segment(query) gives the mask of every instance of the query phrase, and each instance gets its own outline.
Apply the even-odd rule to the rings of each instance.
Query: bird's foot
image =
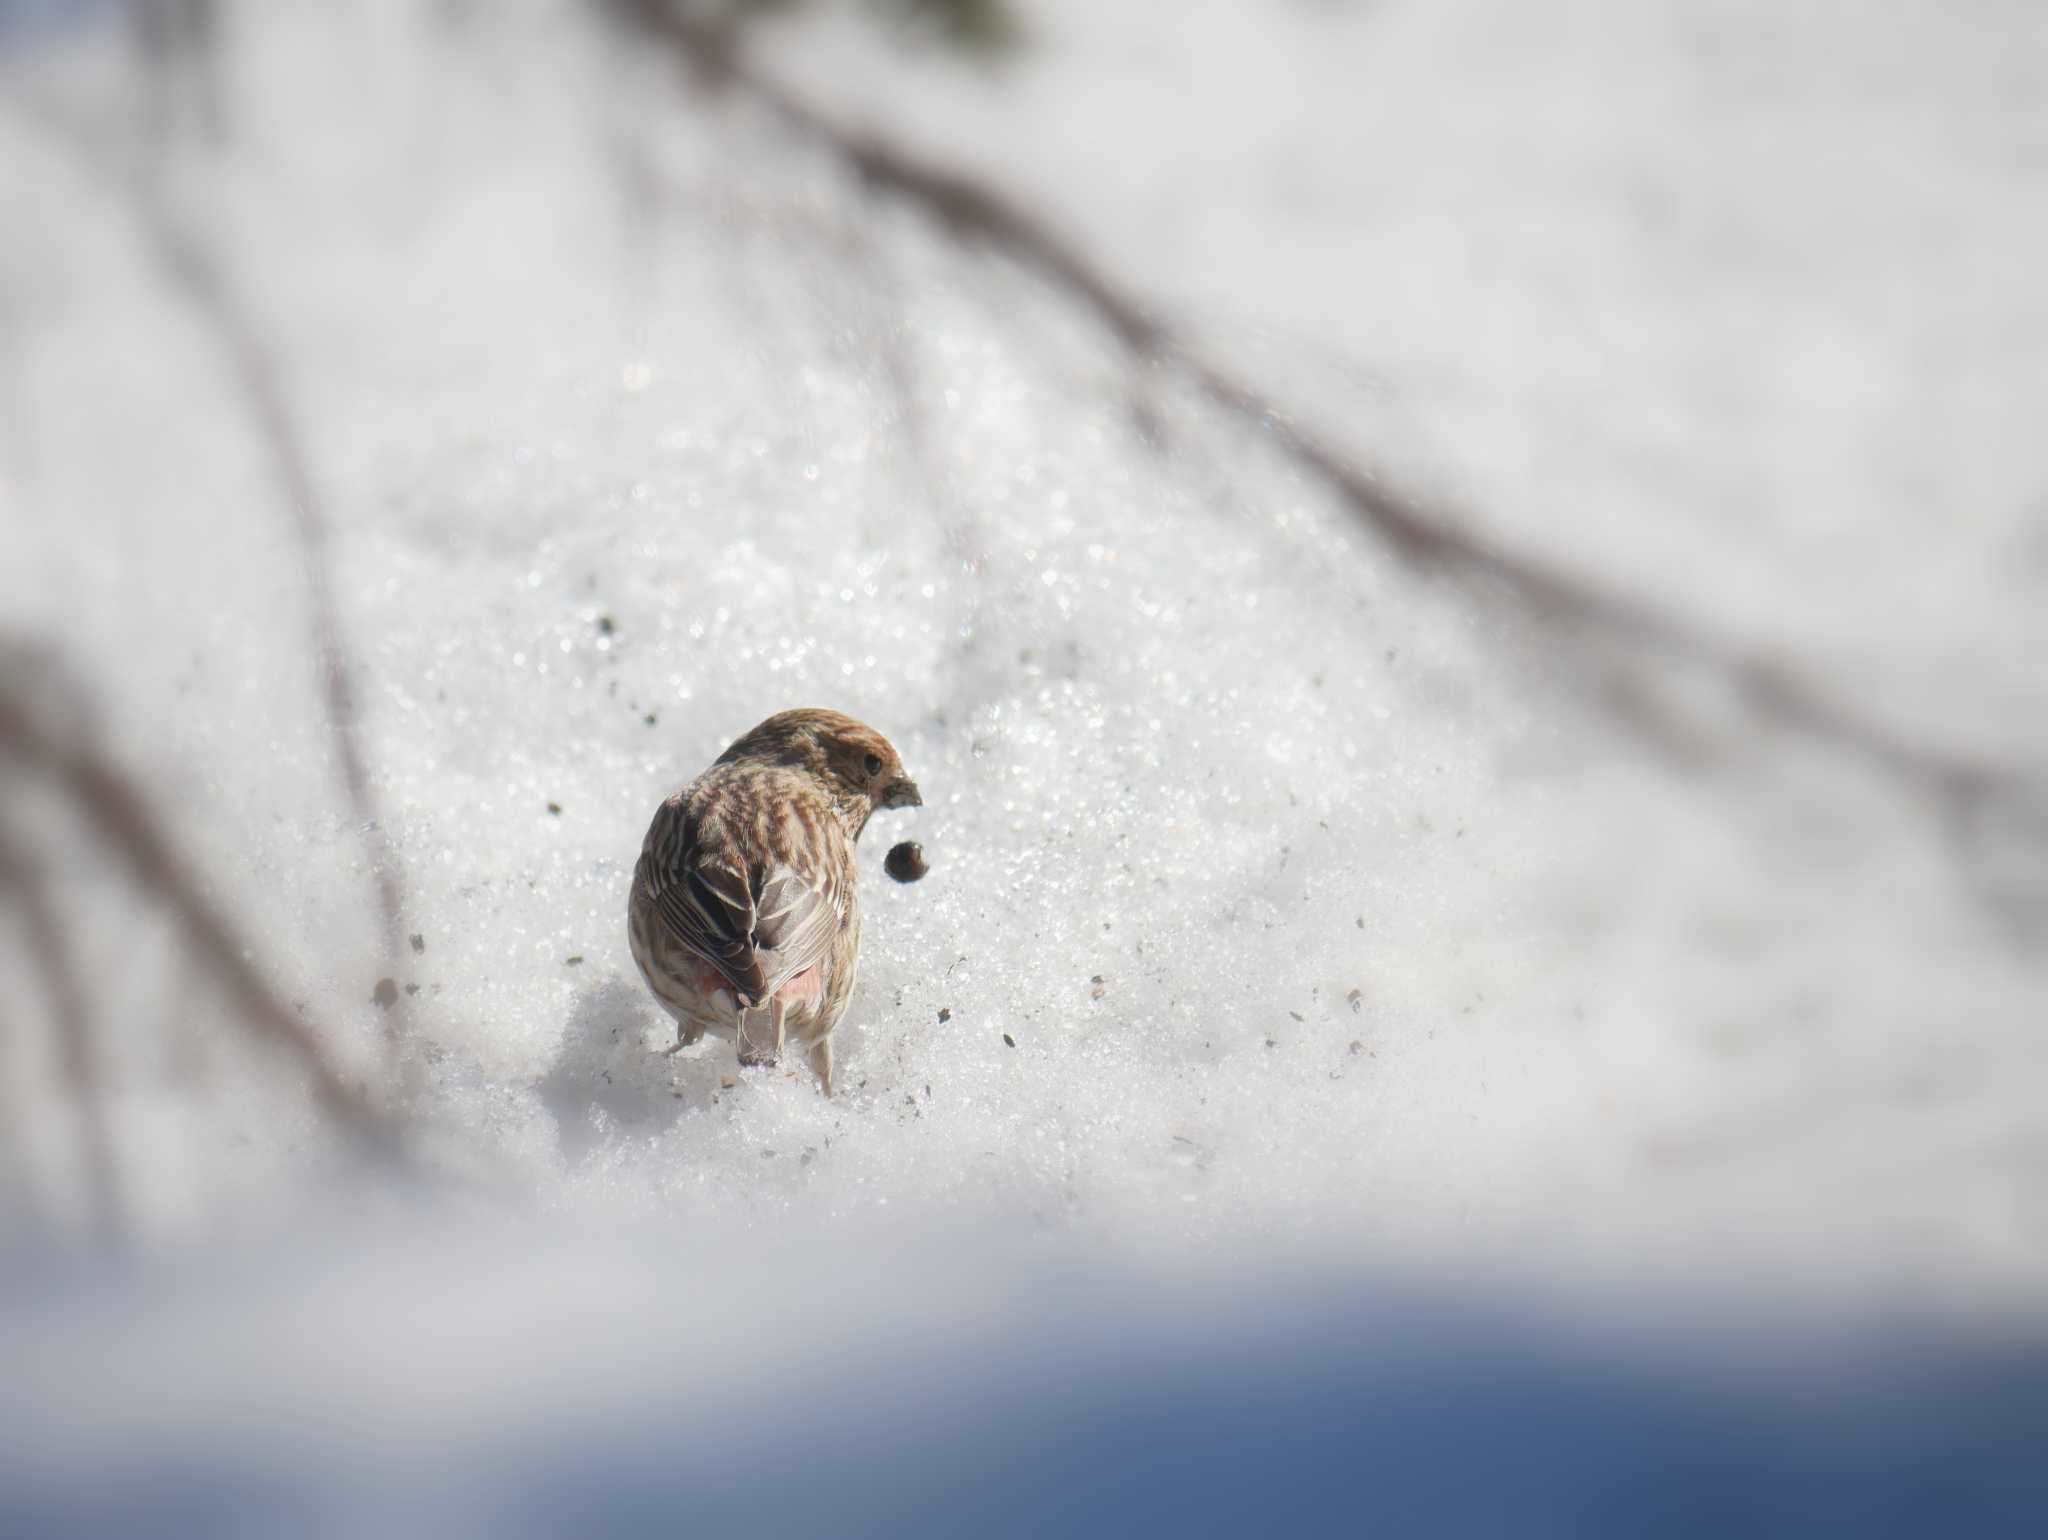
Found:
[[[702,1040],[705,1030],[701,1025],[678,1023],[677,1042],[662,1050],[663,1057],[671,1057]]]
[[[823,1095],[828,1099],[832,1096],[833,1074],[833,1061],[830,1037],[826,1036],[812,1044],[807,1053],[807,1062],[820,1083]]]

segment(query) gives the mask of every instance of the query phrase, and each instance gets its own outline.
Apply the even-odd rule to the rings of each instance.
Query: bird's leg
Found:
[[[807,1059],[810,1067],[820,1080],[824,1096],[830,1098],[832,1094],[832,1078],[833,1060],[830,1035],[818,1039],[808,1048]]]
[[[763,1013],[760,1007],[743,1010],[739,1016],[736,1043],[740,1064],[747,1066],[770,1065],[775,1063],[779,1050],[781,1034],[780,1004],[770,1012],[776,1031],[773,1043],[757,1040],[749,1031],[750,1023]]]
[[[778,1062],[785,1043],[785,1022],[786,1006],[779,994],[772,1001],[771,1007],[775,1057]]]

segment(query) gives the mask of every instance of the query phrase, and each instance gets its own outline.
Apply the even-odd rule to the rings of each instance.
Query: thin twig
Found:
[[[172,276],[217,337],[274,465],[298,541],[309,602],[312,643],[319,665],[327,723],[346,791],[370,857],[387,964],[397,962],[403,937],[400,864],[383,818],[362,745],[353,669],[339,616],[329,558],[329,525],[312,478],[300,434],[275,361],[217,261],[183,231],[163,206],[145,199],[145,218],[167,273]]]
[[[125,183],[107,170],[86,136],[46,105],[30,105],[22,115],[46,133],[86,175],[131,212],[155,262],[220,351],[271,463],[299,554],[308,600],[310,637],[322,690],[325,722],[358,831],[365,844],[375,891],[386,971],[395,972],[404,938],[402,866],[387,829],[362,743],[353,663],[340,619],[331,570],[329,524],[280,369],[248,307],[220,261],[185,229],[145,174]]]
[[[980,177],[941,164],[902,143],[847,123],[740,56],[732,28],[684,15],[662,0],[608,0],[616,12],[675,51],[703,80],[747,95],[799,136],[834,155],[868,187],[919,207],[958,243],[988,247],[1036,274],[1085,310],[1132,354],[1175,370],[1214,405],[1248,426],[1328,491],[1347,512],[1409,568],[1472,583],[1511,600],[1524,614],[1553,629],[1592,631],[1710,671],[1760,716],[1852,755],[1910,787],[1951,804],[2033,784],[2045,774],[2004,765],[1968,752],[1924,745],[1855,707],[1790,665],[1631,595],[1483,539],[1442,505],[1418,496],[1303,426],[1299,415],[1209,357],[1193,340],[1161,319],[1158,308],[1102,268],[1044,217]]]
[[[42,975],[64,1078],[75,1109],[90,1198],[91,1222],[104,1244],[117,1245],[124,1237],[126,1207],[106,1107],[106,1086],[85,993],[72,952],[52,905],[47,871],[39,860],[0,827],[0,894],[11,893],[20,912],[30,956]]]
[[[0,675],[0,752],[9,753],[62,789],[144,892],[158,900],[179,924],[201,959],[219,980],[240,1015],[257,1034],[295,1059],[310,1077],[318,1103],[336,1122],[379,1153],[394,1148],[394,1135],[381,1111],[330,1062],[322,1042],[261,977],[228,919],[214,906],[133,782],[78,734],[58,731],[12,679]]]

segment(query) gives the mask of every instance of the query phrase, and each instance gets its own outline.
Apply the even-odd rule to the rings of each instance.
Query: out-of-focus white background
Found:
[[[359,1233],[334,1293],[413,1316],[378,1252],[489,1227],[449,1268],[548,1312],[502,1257],[585,1247],[637,1281],[572,1306],[868,1342],[827,1279],[877,1236],[931,1312],[953,1308],[934,1256],[1054,1254],[1197,1277],[1257,1250],[1281,1276],[1456,1278],[1465,1287],[1874,1309],[2036,1332],[2048,1273],[2048,477],[2034,428],[2048,389],[2047,14],[2027,0],[1786,6],[1728,0],[1019,6],[1007,47],[958,47],[931,9],[818,4],[749,19],[736,46],[780,91],[1013,196],[1293,421],[1485,539],[1780,667],[1888,744],[2011,770],[1994,796],[1953,798],[1852,732],[1787,730],[1714,670],[1399,563],[1283,446],[1200,397],[1166,360],[1133,360],[1061,286],[856,176],[742,85],[718,90],[614,10],[563,3],[64,5],[0,5],[0,605],[13,677],[133,778],[258,971],[403,1139],[397,1174],[366,1175],[295,1061],[258,1042],[184,933],[46,773],[0,757],[9,847],[32,858],[0,911],[0,1246],[31,1278],[96,1232],[140,1269],[94,1320],[185,1320],[168,1270],[227,1254],[239,1279]],[[845,708],[894,738],[927,804],[874,825],[862,853],[867,950],[830,1103],[800,1078],[741,1076],[720,1043],[677,1056],[625,948],[624,889],[652,806],[761,716],[797,703]],[[318,650],[327,591],[368,797],[349,799]],[[753,1323],[742,1257],[772,1240],[817,1287]],[[49,1290],[23,1284],[0,1335],[47,1342]],[[881,855],[912,836],[934,864],[916,887],[883,879]],[[972,1287],[1001,1293],[1039,1265],[1000,1261]]]

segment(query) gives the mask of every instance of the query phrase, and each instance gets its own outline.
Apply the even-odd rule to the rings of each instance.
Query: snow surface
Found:
[[[690,1238],[886,1229],[913,1259],[988,1235],[1132,1252],[1275,1255],[2011,1306],[2036,1319],[2048,1268],[2048,947],[1926,806],[1850,760],[1707,711],[1703,767],[1660,760],[1559,680],[1590,665],[1459,590],[1416,581],[1252,437],[1127,360],[1053,292],[849,183],[827,159],[556,4],[489,7],[246,5],[229,13],[224,144],[155,143],[167,203],[218,251],[277,358],[320,492],[384,824],[403,865],[407,1050],[397,1084],[428,1163],[550,1222]],[[1121,7],[1034,6],[1032,46],[993,70],[879,42],[858,11],[779,21],[757,41],[787,79],[1025,194],[1192,330],[1362,455],[1445,492],[1500,538],[1806,661],[1836,691],[1911,735],[2040,764],[2048,754],[2048,480],[2032,430],[2048,379],[2048,120],[2039,5],[1556,4]],[[359,1074],[382,1083],[381,961],[364,844],[342,797],[308,649],[307,586],[271,465],[207,327],[154,264],[123,170],[149,141],[126,61],[101,30],[53,27],[15,40],[0,146],[11,214],[0,247],[0,614],[78,661],[115,743],[280,979]],[[894,738],[927,806],[877,821],[862,850],[866,953],[830,1103],[800,1077],[741,1077],[722,1043],[676,1056],[625,947],[623,892],[653,805],[762,715],[796,703],[847,709]],[[64,894],[119,1051],[111,1109],[136,1227],[165,1241],[324,1225],[338,1156],[301,1089],[230,1036],[165,926],[82,850]],[[15,1213],[78,1202],[77,1142],[47,1041],[27,1029],[4,1038]],[[917,837],[934,869],[914,887],[881,876],[889,843]],[[0,930],[0,970],[27,977],[18,936]]]
[[[158,1270],[146,1293],[109,1279],[45,1278],[31,1305],[0,1314],[9,1373],[0,1383],[0,1522],[13,1534],[583,1535],[592,1533],[821,1535],[1354,1533],[1389,1528],[1440,1535],[2035,1535],[2048,1504],[2038,1433],[2048,1413],[2048,1373],[2001,1341],[1929,1342],[1813,1316],[1759,1341],[1664,1306],[1650,1338],[1587,1319],[1509,1322],[1454,1295],[1305,1272],[1186,1286],[1151,1269],[1036,1256],[984,1231],[968,1255],[930,1256],[921,1286],[907,1290],[897,1256],[871,1246],[834,1254],[832,1311],[815,1309],[816,1281],[760,1240],[741,1250],[563,1224],[539,1251],[529,1231],[433,1240],[421,1234],[369,1258],[346,1233],[316,1240],[286,1267],[248,1257]],[[1668,1339],[1676,1324],[1706,1334],[1681,1352]]]

